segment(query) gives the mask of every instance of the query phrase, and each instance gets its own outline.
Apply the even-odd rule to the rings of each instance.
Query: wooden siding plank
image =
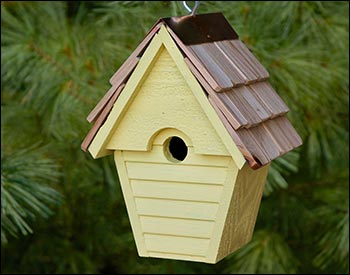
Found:
[[[169,199],[186,200],[194,201],[213,202],[220,202],[223,187],[218,185],[206,185],[198,184],[180,183],[168,181],[163,181],[159,182],[140,180],[131,180],[131,184],[134,197],[149,197]]]
[[[165,181],[171,179],[174,181],[194,183],[222,184],[225,180],[227,172],[227,168],[215,167],[187,166],[168,164],[161,164],[126,162],[127,171],[130,179],[137,179]]]
[[[151,233],[172,235],[185,236],[190,237],[211,238],[214,222],[209,221],[178,219],[160,217],[144,216],[140,216],[140,220],[143,233]]]
[[[201,220],[214,221],[217,213],[218,205],[217,203],[197,202],[188,201],[168,200],[164,200],[148,198],[135,198],[136,207],[138,215],[146,215],[162,217],[168,217],[194,219]]]
[[[198,256],[204,256],[206,255],[209,243],[209,240],[205,239],[187,238],[183,237],[171,236],[158,235],[148,234],[144,234],[146,246],[149,251],[157,252],[176,253],[191,255]]]
[[[202,262],[206,262],[204,256],[199,256],[187,255],[176,253],[170,253],[160,252],[148,251],[149,257],[162,258],[167,259],[182,260],[189,261]]]
[[[181,163],[181,165],[209,166],[216,167],[227,167],[231,157],[219,156],[207,155],[195,154],[193,146],[188,146],[188,153],[185,159]],[[123,151],[124,155],[126,161],[134,162],[167,163],[171,163],[166,157],[164,153],[164,145],[157,145],[153,144],[151,151],[144,152],[132,151]]]

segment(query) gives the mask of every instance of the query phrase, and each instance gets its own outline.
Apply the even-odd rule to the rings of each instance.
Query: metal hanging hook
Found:
[[[183,4],[187,11],[191,13],[191,16],[194,16],[197,9],[198,9],[200,2],[201,1],[195,1],[195,4],[193,8],[192,9],[188,6],[187,1],[183,1]]]

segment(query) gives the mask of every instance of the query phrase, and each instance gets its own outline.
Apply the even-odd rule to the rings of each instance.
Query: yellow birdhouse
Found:
[[[110,80],[111,88],[88,116],[88,121],[95,123],[82,144],[82,149],[89,151],[95,159],[113,153],[139,256],[152,257],[216,263],[251,240],[270,162],[274,159],[301,145],[301,140],[286,116],[289,109],[268,82],[269,74],[238,36],[221,13],[164,18],[158,21],[131,55]]]

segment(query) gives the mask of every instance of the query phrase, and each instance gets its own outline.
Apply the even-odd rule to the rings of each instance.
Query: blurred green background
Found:
[[[288,116],[304,141],[302,147],[274,161],[270,170],[252,241],[242,248],[216,265],[138,257],[112,157],[95,160],[80,150],[80,144],[91,126],[85,119],[89,112],[109,88],[109,79],[135,48],[158,18],[187,14],[180,1],[129,1],[23,2],[1,1],[1,273],[36,274],[40,273],[179,274],[275,273],[336,274],[349,273],[349,195],[348,191],[349,157],[349,2],[284,1],[280,2],[202,1],[197,13],[222,12],[241,38],[270,72],[272,84],[291,110]]]

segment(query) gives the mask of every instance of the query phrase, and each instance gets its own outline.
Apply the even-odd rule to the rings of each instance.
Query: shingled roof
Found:
[[[289,109],[268,81],[269,73],[254,56],[238,36],[221,13],[215,13],[192,16],[165,18],[160,19],[149,32],[131,55],[111,78],[110,82],[112,86],[88,116],[87,121],[95,123],[80,146],[86,151],[99,129],[104,123],[114,104],[150,42],[163,24],[184,56],[185,61],[191,71],[201,85],[209,100],[233,140],[251,167],[256,169],[270,162],[274,159],[301,145],[303,142],[285,115]]]

